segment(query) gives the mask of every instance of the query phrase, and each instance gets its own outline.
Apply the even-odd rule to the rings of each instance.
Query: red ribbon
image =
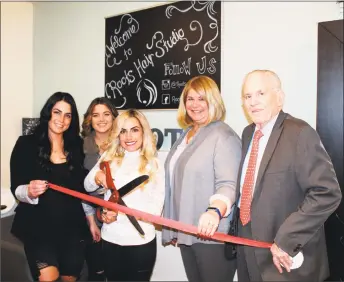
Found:
[[[133,209],[114,203],[107,201],[91,196],[75,191],[54,184],[48,183],[49,187],[55,190],[81,199],[104,207],[115,211],[119,211],[126,214],[131,215],[139,219],[167,227],[187,233],[195,235],[198,235],[198,230],[196,226],[191,225],[170,219],[168,219],[141,211]],[[229,235],[225,234],[226,233],[215,232],[211,239],[223,242],[227,242],[231,243],[244,245],[261,248],[270,248],[272,244],[270,243],[248,239]]]

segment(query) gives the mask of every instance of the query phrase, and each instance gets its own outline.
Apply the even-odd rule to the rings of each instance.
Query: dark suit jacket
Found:
[[[43,237],[49,226],[50,221],[45,212],[47,208],[47,202],[42,201],[41,197],[48,193],[58,202],[55,196],[63,203],[57,207],[57,212],[66,214],[65,226],[74,226],[69,231],[69,237],[76,236],[86,238],[89,234],[87,224],[80,200],[76,198],[62,194],[53,190],[48,189],[40,198],[39,203],[35,205],[22,202],[19,202],[17,208],[11,231],[14,235],[23,241],[30,240],[36,240],[38,236]],[[11,175],[11,190],[15,198],[15,191],[19,185],[28,184],[32,180],[45,180],[50,181],[49,173],[39,165],[38,150],[38,143],[34,135],[19,136],[11,155],[10,165]],[[58,180],[59,183],[53,183],[74,190],[86,193],[83,186],[83,182],[85,175],[85,171],[83,168],[82,140],[75,140],[75,142],[80,141],[80,152],[82,155],[77,159],[81,162],[79,168],[75,165],[70,177]],[[72,152],[76,154],[79,152]]]
[[[322,281],[329,276],[328,261],[325,242],[324,223],[331,213],[335,211],[341,200],[341,192],[331,160],[322,144],[316,131],[305,122],[281,111],[274,126],[262,159],[258,173],[251,208],[251,223],[253,239],[276,243],[282,249],[293,257],[301,250],[304,255],[304,264],[298,269],[292,270],[289,274],[285,271],[280,275],[273,263],[270,250],[255,248],[255,254],[257,263],[264,281]],[[256,126],[252,124],[245,128],[242,135],[243,149],[242,159],[239,171],[239,179],[237,189],[237,199],[240,192],[240,179],[244,160]]]

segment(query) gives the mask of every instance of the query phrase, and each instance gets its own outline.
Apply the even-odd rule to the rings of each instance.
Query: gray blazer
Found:
[[[317,132],[305,122],[281,111],[274,126],[262,159],[258,173],[251,208],[251,225],[253,239],[269,242],[274,242],[291,256],[295,256],[300,250],[304,254],[304,263],[300,268],[292,270],[289,274],[285,271],[280,275],[273,263],[270,249],[255,248],[255,258],[262,275],[263,281],[323,281],[329,274],[324,228],[324,223],[331,213],[335,211],[341,200],[341,192],[331,160],[322,144]],[[242,137],[243,145],[243,154],[240,169],[239,180],[241,173],[242,165],[255,129],[255,125],[251,124],[244,129]],[[237,198],[240,192],[240,185],[237,185]]]
[[[172,175],[170,175],[170,161],[180,143],[181,143],[190,128],[186,129],[172,147],[165,161],[165,196],[164,217],[171,219],[178,220],[184,223],[197,226],[199,218],[209,205],[209,199],[212,195],[217,194],[226,195],[234,204],[238,171],[241,157],[241,142],[239,137],[228,125],[221,121],[216,121],[200,129],[182,153],[176,162]],[[195,243],[218,243],[220,242],[209,240],[206,241],[197,239],[198,237],[169,229],[163,228],[162,233],[162,240],[163,244],[170,242],[173,238],[177,238],[179,244],[191,245]],[[229,227],[229,218],[223,218],[220,222],[218,229],[219,232],[227,232]]]

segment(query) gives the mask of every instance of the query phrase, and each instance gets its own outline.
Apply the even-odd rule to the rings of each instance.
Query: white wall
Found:
[[[222,92],[228,112],[227,121],[240,135],[247,122],[241,109],[240,92],[242,80],[246,73],[257,68],[270,68],[279,74],[283,82],[286,94],[285,110],[296,116],[304,119],[314,126],[316,119],[317,49],[317,22],[339,19],[340,7],[334,2],[224,2],[223,6],[222,49]],[[104,83],[104,51],[105,17],[115,15],[161,4],[156,2],[125,2],[89,3],[49,3],[34,3],[34,115],[38,115],[40,109],[49,95],[58,90],[68,91],[75,97],[80,113],[83,114],[92,98],[103,95]],[[175,118],[176,111],[145,111],[152,126],[161,129],[178,127]],[[162,149],[167,149],[171,146],[167,139]]]
[[[78,106],[79,114],[82,115],[93,98],[104,95],[104,90],[105,22],[106,17],[158,5],[158,2],[138,2],[72,3],[46,3],[34,3],[34,25],[35,29],[34,38],[35,45],[34,52],[35,65],[34,70],[34,91],[35,95],[34,114],[38,114],[46,99],[54,92],[59,90],[71,93],[74,97]],[[156,111],[147,114],[152,127],[165,128],[176,128],[175,111]],[[164,116],[164,122],[156,118],[159,114]]]
[[[1,2],[1,188],[8,188],[10,184],[10,173],[9,164],[11,151],[19,135],[21,135],[21,117],[31,117],[33,113],[33,5],[30,3],[7,3]]]

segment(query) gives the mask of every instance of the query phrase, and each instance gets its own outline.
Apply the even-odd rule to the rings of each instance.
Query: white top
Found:
[[[172,157],[171,156],[169,171],[170,169],[170,175],[173,176],[173,173],[175,165],[178,159],[183,152],[187,146],[188,145],[186,142],[187,136],[186,134],[184,138],[182,141],[178,146],[175,152]],[[174,177],[170,177],[170,184],[172,188],[173,186],[173,182],[172,184],[173,178]]]
[[[158,169],[153,183],[151,179],[145,186],[139,186],[123,197],[123,200],[129,208],[140,210],[151,214],[160,216],[162,212],[165,191],[164,182],[164,170],[157,157]],[[101,234],[102,239],[112,243],[124,246],[129,245],[140,245],[148,243],[155,238],[156,234],[154,225],[150,223],[139,220],[138,221],[145,233],[145,236],[141,236],[124,213],[119,213],[116,221],[110,224],[104,223],[102,227]],[[138,171],[140,162],[140,151],[126,152],[120,167],[117,167],[116,163],[112,162],[110,166],[112,176],[114,179],[114,183],[118,190],[123,186],[138,176],[143,175]],[[99,168],[100,160],[89,173],[85,179],[84,184],[86,191],[91,192],[99,188],[94,179],[96,173],[101,169]],[[104,197],[105,201],[109,199],[112,191],[108,190]]]
[[[259,139],[259,143],[257,159],[255,170],[253,187],[252,189],[252,193],[254,192],[255,186],[256,181],[261,161],[266,147],[274,126],[276,122],[278,115],[278,113],[274,118],[269,121],[261,130],[263,134],[263,136]],[[240,182],[240,196],[242,193],[242,188],[244,181],[245,177],[252,146],[252,140],[251,140],[243,165],[241,177]],[[238,205],[240,208],[241,199],[241,195],[240,198]],[[255,131],[259,130],[256,126]]]

